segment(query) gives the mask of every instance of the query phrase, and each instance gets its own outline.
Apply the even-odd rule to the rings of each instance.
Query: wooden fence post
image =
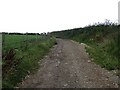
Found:
[[[38,41],[37,32],[36,34],[36,43]]]
[[[3,31],[2,36],[2,45],[6,44],[5,43],[5,33]]]
[[[28,45],[28,32],[27,31],[25,37],[26,35],[26,41],[25,39],[26,44],[25,49],[27,49]]]

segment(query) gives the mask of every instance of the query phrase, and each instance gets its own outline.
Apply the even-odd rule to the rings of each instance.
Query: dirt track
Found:
[[[40,68],[37,73],[33,75],[29,75],[29,77],[27,77],[25,81],[24,80],[20,86],[20,88],[111,88],[118,87],[118,77],[116,76],[104,69],[92,62],[90,60],[84,49],[84,45],[81,45],[73,41],[67,40],[58,39],[58,43],[50,52],[40,63]]]

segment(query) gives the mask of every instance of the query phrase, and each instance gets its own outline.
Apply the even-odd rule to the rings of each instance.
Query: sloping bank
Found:
[[[51,34],[57,37],[61,38],[70,39],[74,40],[78,42],[87,44],[89,47],[90,48],[86,48],[87,52],[89,53],[91,58],[93,58],[92,60],[96,63],[100,65],[100,66],[109,70],[115,70],[115,71],[120,69],[120,65],[119,61],[120,57],[120,44],[119,46],[120,42],[120,38],[119,40],[120,34],[120,26],[112,25],[101,25],[93,26],[95,25],[91,26],[90,26],[82,28],[77,28],[68,30],[52,32]]]
[[[16,87],[18,83],[20,83],[23,79],[24,81],[25,76],[31,73],[35,73],[36,72],[38,67],[39,67],[38,61],[40,61],[49,51],[52,46],[56,44],[56,41],[54,37],[50,37],[52,38],[48,38],[44,41],[39,41],[39,39],[36,43],[36,41],[29,42],[27,43],[27,47],[26,49],[23,42],[23,46],[20,48],[15,49],[10,53],[14,52],[15,53],[14,58],[12,58],[14,61],[9,71],[10,72],[5,73],[5,71],[3,71],[4,76],[3,77],[2,87],[5,88],[12,88]]]

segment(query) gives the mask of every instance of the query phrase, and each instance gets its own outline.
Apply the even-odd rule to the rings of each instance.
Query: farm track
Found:
[[[50,53],[46,56],[39,62],[40,66],[40,67],[37,72],[33,75],[31,75],[27,76],[25,80],[20,84],[19,83],[19,88],[117,88],[118,86],[118,77],[113,74],[113,73],[106,70],[97,65],[93,62],[90,59],[88,55],[85,51],[85,46],[73,41],[68,40],[58,39],[57,42],[58,44],[51,49]]]

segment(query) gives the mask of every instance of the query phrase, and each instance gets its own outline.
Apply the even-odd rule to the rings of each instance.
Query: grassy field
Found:
[[[70,39],[74,40],[78,42],[88,44],[86,45],[90,46],[90,48],[86,48],[86,50],[90,55],[91,58],[93,58],[93,61],[100,65],[100,66],[109,70],[116,70],[120,69],[120,51],[119,53],[120,49],[120,38],[119,40],[120,34],[120,26],[114,25],[92,25],[94,26],[89,26],[82,28],[77,28],[69,30],[60,31],[52,32],[51,34],[55,36],[56,37],[68,39]]]
[[[2,62],[3,70],[3,80],[2,87],[5,88],[11,88],[16,87],[18,83],[20,83],[23,79],[24,81],[25,76],[36,71],[39,66],[38,62],[43,58],[43,56],[47,54],[49,50],[56,42],[55,38],[53,37],[49,37],[45,35],[13,35],[6,35],[4,36],[3,47],[3,58]]]
[[[18,47],[22,46],[22,44],[24,44],[28,42],[38,40],[42,40],[42,37],[44,36],[36,35],[38,36],[34,35],[4,35],[3,38],[4,39],[3,43],[4,47],[3,46],[4,50],[3,48],[4,51],[12,48],[20,48]]]

